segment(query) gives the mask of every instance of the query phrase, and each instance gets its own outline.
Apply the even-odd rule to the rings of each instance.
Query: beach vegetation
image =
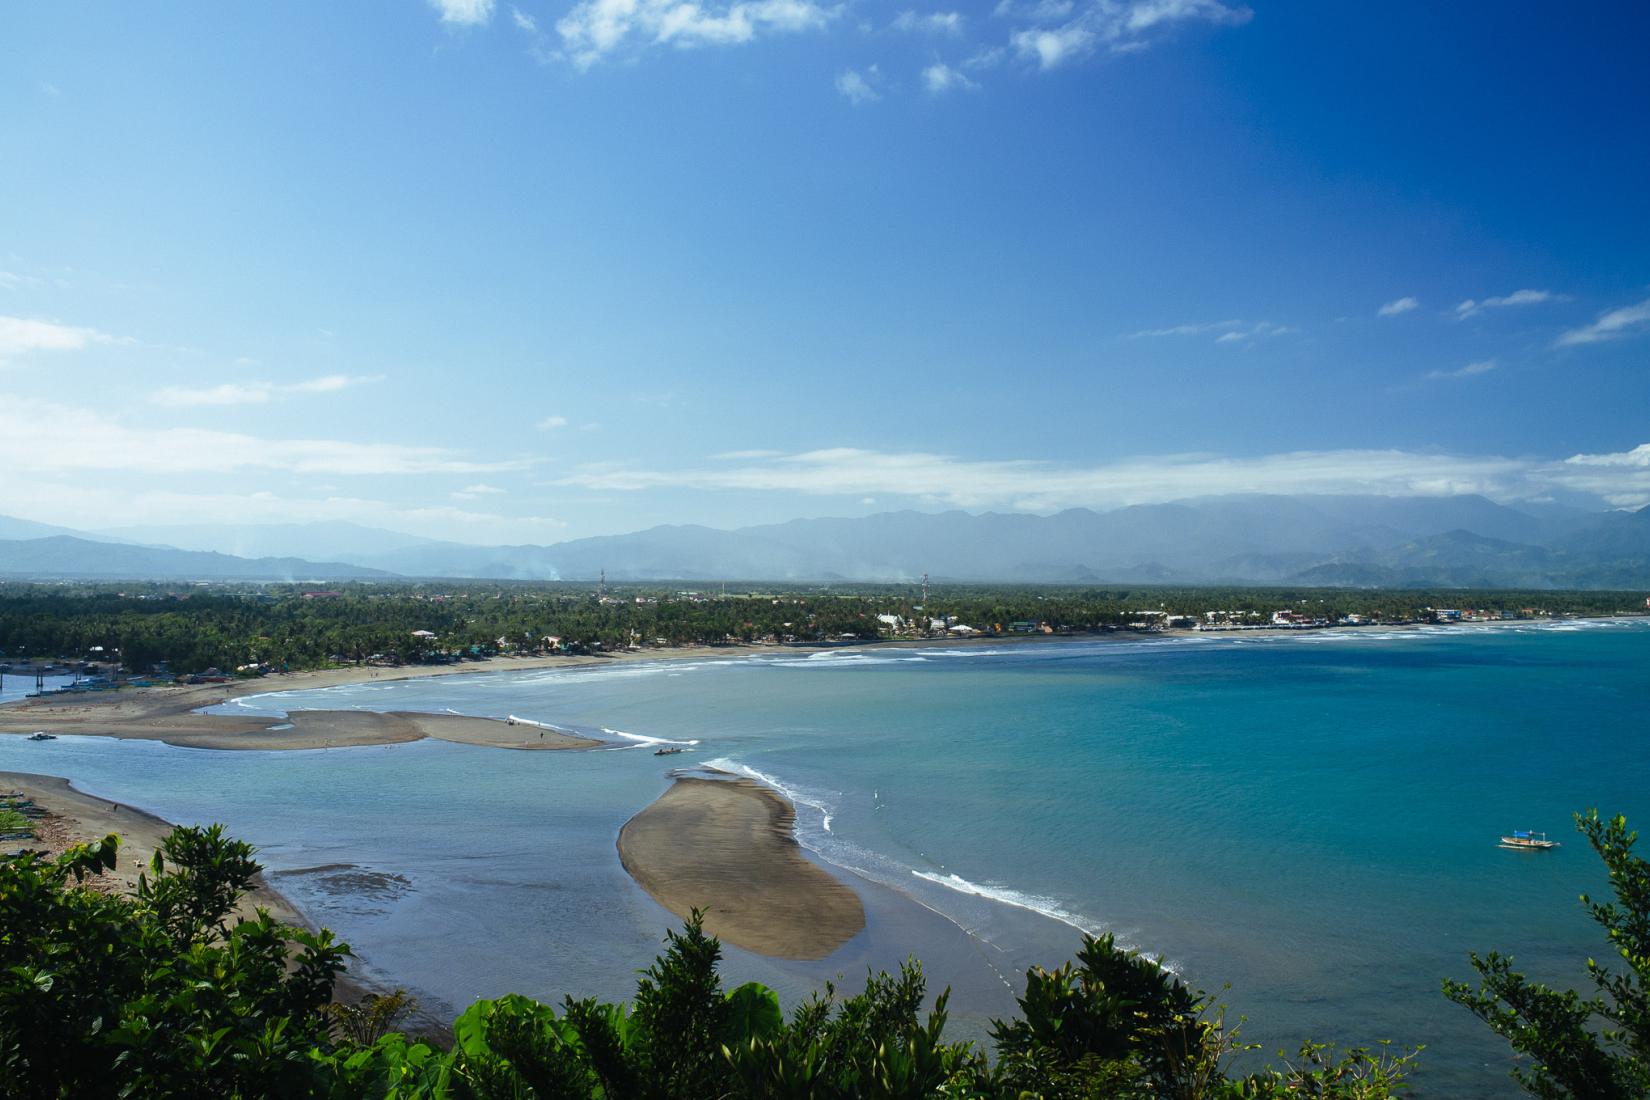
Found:
[[[1577,827],[1606,866],[1614,899],[1600,902],[1582,894],[1581,903],[1603,931],[1610,949],[1605,962],[1586,960],[1587,995],[1571,988],[1552,988],[1513,969],[1514,959],[1497,952],[1470,956],[1479,979],[1477,986],[1451,980],[1444,983],[1445,996],[1473,1012],[1507,1042],[1524,1063],[1513,1068],[1512,1076],[1527,1092],[1544,1100],[1637,1100],[1650,1095],[1650,863],[1633,852],[1637,836],[1620,816],[1603,820],[1595,810],[1576,816]]]
[[[231,922],[232,912],[258,870],[251,847],[213,828],[178,828],[163,842],[132,895],[120,895],[89,888],[91,880],[116,866],[120,841],[112,836],[52,858],[29,850],[0,864],[0,1095],[23,1097],[269,1096],[304,1095],[313,1079],[312,1051],[330,1043],[326,1007],[349,952],[326,932],[312,933],[278,923],[265,912]]]

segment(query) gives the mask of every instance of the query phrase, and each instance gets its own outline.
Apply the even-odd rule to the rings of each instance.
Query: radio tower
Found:
[[[605,567],[600,572],[598,588],[598,599],[605,597]]]
[[[925,571],[922,578],[922,605],[927,606],[929,590],[928,579],[928,575]]]

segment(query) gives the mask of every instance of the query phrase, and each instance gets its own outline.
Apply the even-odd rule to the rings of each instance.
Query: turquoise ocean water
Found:
[[[1605,888],[1596,860],[1570,828],[1570,813],[1593,805],[1650,825],[1650,620],[1612,622],[988,645],[954,649],[876,649],[443,677],[246,698],[228,706],[270,713],[301,707],[431,710],[538,720],[602,735],[613,750],[531,754],[435,743],[296,753],[226,753],[72,736],[39,745],[0,737],[0,768],[70,775],[80,787],[183,821],[220,820],[259,846],[281,889],[358,948],[371,972],[418,990],[438,1012],[499,992],[626,996],[671,919],[625,877],[612,847],[619,826],[668,787],[671,769],[708,765],[766,779],[798,802],[798,837],[817,860],[857,874],[868,903],[868,931],[823,963],[776,962],[729,949],[729,977],[763,979],[794,999],[826,978],[922,957],[935,984],[951,984],[965,1030],[1012,1009],[1010,988],[1025,967],[1068,959],[1082,929],[1112,930],[1204,988],[1220,988],[1267,1054],[1302,1037],[1428,1044],[1423,1081],[1429,1096],[1509,1096],[1504,1048],[1437,991],[1443,976],[1468,977],[1467,951],[1502,948],[1534,976],[1566,982],[1602,947],[1575,896]],[[1495,837],[1512,828],[1545,829],[1567,843],[1547,855],[1501,851]],[[650,738],[690,743],[681,756],[655,758]]]

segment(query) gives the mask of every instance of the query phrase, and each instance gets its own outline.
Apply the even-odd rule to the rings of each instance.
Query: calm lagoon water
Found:
[[[437,743],[295,753],[226,753],[70,736],[43,745],[0,737],[0,768],[68,774],[83,788],[183,821],[217,820],[259,845],[282,890],[359,949],[371,971],[417,990],[439,1011],[502,992],[627,996],[672,919],[629,881],[613,853],[618,827],[668,786],[670,768],[706,764],[767,779],[798,801],[798,838],[818,859],[862,876],[869,931],[821,964],[777,962],[729,949],[729,978],[766,980],[792,999],[838,973],[851,982],[916,952],[968,1030],[1012,1009],[1010,989],[1025,966],[1065,961],[1083,930],[1111,930],[1205,988],[1221,988],[1268,1054],[1303,1037],[1426,1044],[1424,1084],[1431,1096],[1509,1096],[1504,1048],[1437,991],[1443,976],[1468,977],[1468,950],[1505,949],[1535,977],[1571,981],[1601,944],[1575,896],[1606,889],[1596,859],[1570,828],[1570,813],[1592,806],[1650,823],[1650,620],[1608,622],[1194,638],[853,651],[458,676],[249,697],[229,706],[276,714],[302,707],[428,710],[540,720],[608,737],[616,749],[581,753],[517,753]],[[1510,828],[1545,829],[1567,843],[1553,854],[1504,852],[1494,839]],[[681,756],[654,758],[647,737],[695,743]],[[345,890],[359,870],[375,872],[370,892]]]

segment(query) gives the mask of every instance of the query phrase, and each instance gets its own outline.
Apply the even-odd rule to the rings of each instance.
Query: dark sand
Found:
[[[795,959],[819,959],[831,954],[865,928],[864,908],[855,891],[806,858],[793,836],[794,809],[774,791],[749,781],[680,777],[664,795],[625,824],[619,833],[618,848],[623,867],[661,905],[684,919],[696,907],[706,911],[705,929],[723,940],[760,954]]]

